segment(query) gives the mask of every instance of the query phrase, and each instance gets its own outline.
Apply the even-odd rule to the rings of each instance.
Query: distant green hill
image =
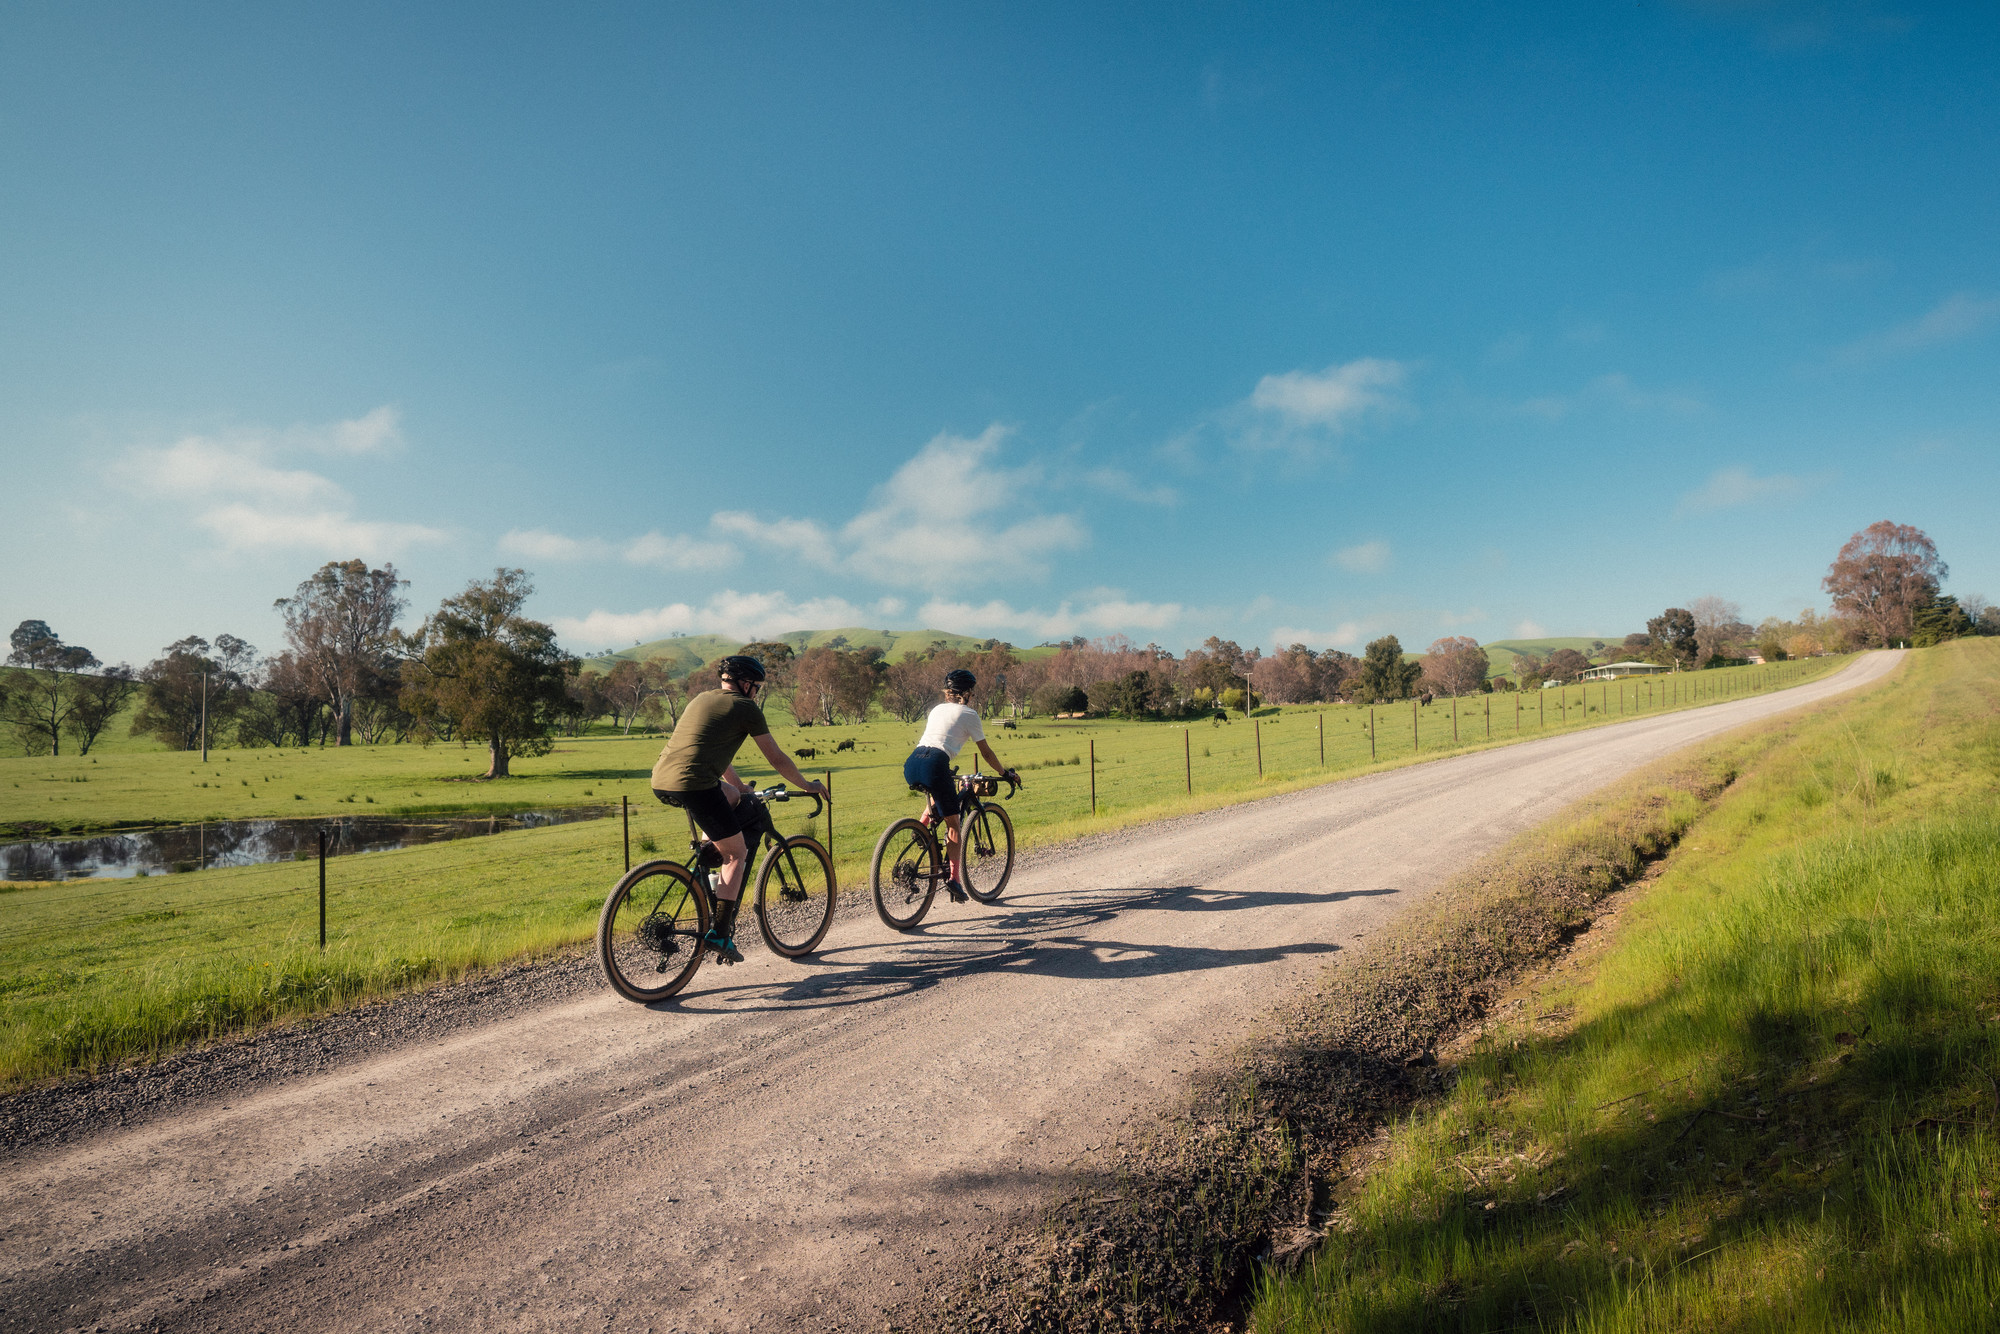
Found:
[[[927,629],[900,631],[848,627],[835,629],[794,631],[768,638],[791,645],[796,654],[812,647],[881,648],[889,661],[899,660],[905,653],[922,652],[938,641],[956,650],[978,650],[988,642],[984,639]],[[670,673],[678,677],[740,649],[746,640],[712,635],[670,637],[590,659],[588,664],[605,671],[621,659],[643,662],[655,659],[668,659]]]
[[[1537,639],[1517,639],[1491,642],[1482,646],[1488,654],[1490,663],[1489,677],[1511,674],[1514,657],[1520,653],[1531,653],[1541,658],[1560,648],[1572,648],[1588,657],[1593,654],[1595,645],[1617,646],[1623,638],[1587,637],[1552,637]]]

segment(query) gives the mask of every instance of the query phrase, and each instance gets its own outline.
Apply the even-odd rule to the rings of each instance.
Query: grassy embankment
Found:
[[[2000,642],[1965,641],[1913,655],[1900,677],[1863,699],[1780,727],[1783,742],[1754,762],[1635,903],[1585,977],[1546,981],[1517,1022],[1489,1024],[1441,1101],[1397,1127],[1384,1160],[1342,1199],[1321,1250],[1296,1274],[1265,1283],[1252,1313],[1255,1329],[1371,1331],[1536,1327],[1584,1330],[1966,1330],[2000,1323],[2000,853]]]
[[[541,957],[588,940],[602,896],[622,866],[618,824],[610,820],[331,861],[329,877],[330,949],[316,950],[316,886],[310,865],[278,864],[124,881],[75,880],[0,893],[0,1087],[117,1062],[518,959]],[[565,740],[550,756],[517,762],[519,777],[496,785],[465,781],[483,767],[482,753],[453,746],[216,752],[204,768],[183,753],[0,761],[0,826],[47,822],[79,827],[258,816],[429,813],[633,801],[634,858],[683,849],[685,822],[653,801],[647,780],[658,739]],[[1258,726],[1029,721],[996,739],[1001,756],[1023,768],[1029,785],[1010,807],[1026,847],[1306,786],[1371,768],[1365,708],[1267,710]],[[858,749],[805,762],[814,773],[831,768],[839,801],[834,846],[842,885],[864,893],[867,856],[888,819],[915,806],[899,778],[911,727],[880,721],[857,728],[780,728],[786,749],[855,737]],[[1687,707],[1811,679],[1841,665],[1835,659],[1683,677],[1678,705],[1660,682],[1625,686],[1625,709]],[[1375,767],[1451,752],[1452,714],[1444,702],[1416,712],[1423,748],[1415,751],[1408,705],[1378,710]],[[1521,737],[1617,720],[1619,690],[1531,693],[1520,716]],[[1459,701],[1462,750],[1484,746],[1485,706],[1493,704],[1494,745],[1513,740],[1515,695]],[[1088,814],[1090,743],[1097,744],[1099,814]],[[1192,758],[1195,792],[1186,795],[1184,754]],[[781,807],[781,828],[804,827]],[[772,777],[746,764],[745,777]]]

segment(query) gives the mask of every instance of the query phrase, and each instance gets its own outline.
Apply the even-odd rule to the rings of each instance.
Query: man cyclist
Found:
[[[702,947],[712,949],[726,964],[743,961],[732,937],[748,867],[744,826],[737,815],[741,796],[755,789],[737,776],[732,760],[745,738],[754,739],[767,762],[790,783],[829,800],[826,788],[806,778],[772,738],[756,696],[765,681],[765,669],[755,657],[731,655],[720,662],[720,688],[704,692],[688,702],[652,771],[652,786],[659,801],[686,811],[723,857],[714,919],[702,940]]]
[[[909,786],[928,792],[937,816],[942,818],[946,828],[949,878],[945,887],[953,902],[965,902],[963,856],[960,835],[960,799],[950,765],[967,740],[974,742],[995,772],[1018,782],[1016,771],[1005,769],[987,742],[977,713],[968,703],[977,684],[975,674],[961,668],[948,672],[944,680],[945,700],[929,712],[924,732],[905,764],[904,775]]]

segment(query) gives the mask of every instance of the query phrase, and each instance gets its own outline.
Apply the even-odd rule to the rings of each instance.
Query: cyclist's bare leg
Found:
[[[747,874],[749,860],[744,836],[739,832],[726,839],[716,841],[714,845],[724,860],[720,868],[721,884],[717,891],[717,898],[729,901],[736,901],[740,896]]]
[[[946,851],[950,878],[963,884],[963,854],[960,835],[961,818],[958,814],[945,817],[946,833]]]

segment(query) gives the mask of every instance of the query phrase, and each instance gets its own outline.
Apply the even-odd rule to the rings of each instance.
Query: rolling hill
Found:
[[[1620,639],[1597,637],[1549,637],[1536,639],[1519,639],[1496,641],[1483,645],[1490,659],[1489,678],[1511,673],[1514,657],[1520,653],[1531,653],[1538,657],[1544,657],[1559,648],[1571,648],[1589,657],[1601,646],[1614,646]]]

